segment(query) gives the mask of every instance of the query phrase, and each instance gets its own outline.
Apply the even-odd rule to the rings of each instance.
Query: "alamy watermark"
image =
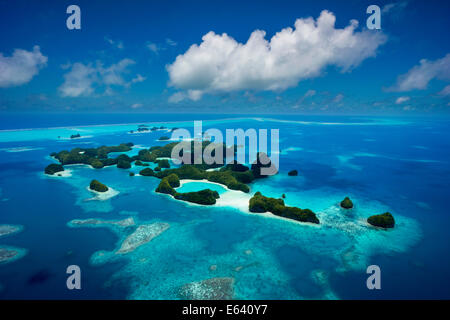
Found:
[[[368,274],[372,274],[367,278],[366,285],[369,290],[373,290],[375,289],[380,290],[381,288],[381,270],[379,266],[377,265],[371,265],[367,267],[366,272]]]
[[[81,288],[81,270],[79,266],[77,265],[69,265],[66,270],[66,273],[71,275],[67,278],[66,283],[67,289],[71,290],[75,289],[80,290]]]
[[[270,157],[268,147],[268,129],[255,129],[251,128],[244,131],[243,129],[226,129],[225,136],[225,140],[223,133],[219,129],[213,128],[203,131],[202,121],[194,121],[194,133],[193,137],[188,129],[176,129],[172,131],[171,141],[180,141],[172,150],[171,155],[172,161],[176,164],[194,164],[223,165],[237,162],[241,164],[249,163],[250,164],[258,163],[261,167],[260,175],[267,176],[274,175],[278,172],[279,164],[279,129],[270,129]]]

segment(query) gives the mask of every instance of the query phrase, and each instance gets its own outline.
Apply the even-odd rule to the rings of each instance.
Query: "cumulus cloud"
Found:
[[[397,104],[401,104],[410,100],[410,97],[406,96],[402,96],[402,97],[397,98],[395,103]]]
[[[104,94],[108,95],[112,94],[111,86],[117,86],[128,87],[133,83],[145,81],[145,77],[138,74],[136,77],[128,81],[125,79],[125,75],[129,73],[129,67],[136,63],[130,59],[124,59],[105,68],[102,63],[98,62],[94,67],[92,64],[74,63],[73,65],[65,66],[66,69],[70,69],[64,76],[64,83],[59,88],[60,94],[64,97],[71,97],[88,96],[92,94],[97,87],[105,87]]]
[[[59,87],[60,94],[65,97],[76,97],[84,95],[86,96],[92,94],[94,90],[93,85],[98,79],[98,74],[96,69],[88,65],[85,65],[81,63],[76,63],[72,65],[72,66],[70,71],[64,75],[65,82]]]
[[[196,98],[206,93],[219,93],[246,90],[279,91],[295,86],[302,80],[319,76],[327,66],[337,66],[343,73],[356,67],[365,59],[375,56],[377,48],[386,41],[386,37],[383,33],[367,31],[356,31],[359,23],[355,20],[351,20],[349,25],[342,29],[335,28],[335,16],[330,12],[323,10],[318,19],[309,18],[296,20],[294,28],[286,28],[275,34],[270,40],[265,40],[265,31],[257,30],[252,33],[246,43],[239,43],[227,34],[218,35],[211,31],[202,37],[201,45],[194,44],[183,54],[178,56],[174,62],[166,67],[170,78],[169,85],[187,92],[188,97],[192,95]]]
[[[399,76],[395,85],[387,90],[394,91],[401,91],[422,90],[426,89],[428,85],[431,80],[436,79],[447,81],[450,80],[450,54],[448,54],[444,57],[434,61],[430,61],[423,58],[420,62],[419,65],[415,66],[411,69],[405,74]]]
[[[129,73],[127,68],[136,63],[130,59],[123,59],[116,64],[112,64],[109,68],[105,68],[100,64],[97,69],[101,77],[103,83],[107,85],[122,85],[122,86],[126,85],[126,81],[123,77],[124,73]]]
[[[135,109],[140,108],[144,105],[140,103],[136,103],[130,106],[132,107],[130,108]]]
[[[0,52],[0,87],[8,87],[19,86],[29,82],[34,76],[38,74],[40,69],[46,66],[48,58],[41,53],[39,46],[34,46],[32,51],[28,51],[21,49],[15,49],[13,53],[10,57],[6,57]]]

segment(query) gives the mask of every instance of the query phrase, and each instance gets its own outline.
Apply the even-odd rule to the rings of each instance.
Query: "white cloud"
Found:
[[[147,43],[147,45],[146,45],[149,50],[156,54],[161,50],[161,47],[155,43]]]
[[[116,64],[112,64],[109,68],[104,68],[101,64],[97,69],[100,74],[103,83],[107,85],[122,85],[122,86],[126,85],[126,81],[123,77],[123,74],[128,72],[127,68],[136,63],[130,59],[123,59]]]
[[[15,49],[11,57],[7,57],[3,56],[3,53],[0,53],[0,87],[8,87],[19,86],[29,82],[34,76],[38,74],[40,69],[47,65],[48,58],[41,53],[39,46],[34,46],[32,51],[28,51],[21,49]]]
[[[167,45],[172,46],[177,46],[177,42],[176,42],[169,38],[167,38],[165,42],[166,42]]]
[[[408,1],[399,1],[401,2],[390,3],[383,6],[381,12],[383,14],[391,13],[397,11],[403,10],[408,4]]]
[[[124,48],[123,43],[122,41],[115,41],[110,38],[106,37],[105,36],[105,41],[106,41],[112,45],[113,46],[119,49],[123,49]]]
[[[395,103],[397,104],[401,104],[410,100],[410,97],[406,96],[402,96],[402,97],[397,98]]]
[[[169,97],[168,101],[171,103],[176,103],[180,102],[185,99],[186,99],[186,94],[183,92],[177,92],[175,93]]]
[[[97,71],[89,65],[85,65],[81,63],[76,63],[72,65],[71,70],[64,75],[65,82],[59,87],[60,94],[65,97],[75,97],[84,95],[85,96],[92,94],[94,90],[93,85],[97,80]]]
[[[130,106],[132,107],[130,108],[135,109],[140,108],[144,105],[140,103],[136,103]]]
[[[439,93],[439,95],[447,96],[450,95],[450,85],[448,85],[442,89]]]
[[[211,31],[202,37],[203,42],[199,45],[194,44],[183,54],[178,56],[174,62],[167,66],[170,79],[169,85],[185,91],[194,90],[196,99],[204,93],[219,93],[243,90],[259,90],[280,91],[295,86],[302,80],[319,76],[327,66],[337,66],[343,73],[356,67],[367,58],[375,56],[377,48],[386,41],[386,36],[380,32],[362,31],[357,33],[358,22],[353,19],[345,29],[335,29],[335,16],[327,11],[323,11],[318,19],[309,18],[296,20],[294,28],[286,28],[275,34],[269,41],[265,39],[265,31],[257,30],[252,33],[246,43],[239,43],[226,34],[218,35]]]
[[[444,57],[433,61],[431,61],[424,59],[421,60],[419,65],[415,66],[411,69],[405,74],[399,76],[395,85],[387,90],[394,91],[401,91],[422,90],[427,88],[429,82],[434,79],[445,80],[447,81],[450,80],[450,54],[448,54]]]
[[[167,50],[169,45],[169,47],[173,47],[177,46],[177,42],[174,41],[169,38],[168,37],[165,41],[165,43],[159,43],[148,42],[146,45],[147,49],[148,49],[155,54],[159,54],[161,51],[166,50]]]
[[[333,100],[334,103],[338,103],[342,101],[344,97],[344,95],[342,94],[337,94]]]
[[[117,63],[113,64],[108,67],[104,67],[102,63],[98,62],[95,67],[91,64],[75,63],[69,66],[70,70],[64,75],[65,82],[59,87],[60,94],[64,97],[69,97],[88,96],[94,93],[95,89],[98,87],[105,87],[104,95],[111,95],[113,92],[110,86],[117,86],[128,87],[133,83],[145,81],[145,78],[139,74],[134,78],[128,81],[123,77],[130,72],[128,67],[136,63],[130,59],[123,59]]]
[[[137,83],[145,81],[148,78],[141,76],[143,75],[137,74],[136,77],[131,80],[131,83]]]
[[[305,94],[304,97],[311,97],[315,95],[316,93],[316,91],[314,90],[310,90],[312,89],[308,90]]]

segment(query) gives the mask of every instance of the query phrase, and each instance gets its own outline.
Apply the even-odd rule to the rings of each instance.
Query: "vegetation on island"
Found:
[[[167,179],[168,182],[172,188],[176,188],[180,186],[180,181],[179,177],[175,174],[171,174],[166,177],[163,179]]]
[[[104,166],[103,162],[97,159],[95,159],[90,162],[90,164],[91,166],[96,169],[100,169],[104,167]]]
[[[133,163],[137,166],[149,166],[149,164],[147,163],[145,163],[140,160],[137,160]]]
[[[105,192],[109,190],[109,188],[105,185],[97,180],[96,181],[95,179],[91,181],[90,184],[89,188],[92,190],[99,192]]]
[[[176,194],[176,190],[171,186],[167,178],[162,178],[158,186],[155,191],[158,193],[162,193],[167,194],[174,195]]]
[[[63,166],[60,164],[51,164],[47,166],[44,171],[46,173],[44,174],[52,175],[58,172],[64,171],[65,170]]]
[[[274,173],[276,173],[278,169],[274,167],[270,160],[270,158],[263,152],[258,152],[256,161],[251,165],[251,170],[253,174],[254,178],[265,178],[269,176],[270,175],[264,174],[263,175],[262,169],[265,168],[270,171]]]
[[[142,176],[155,176],[155,175],[154,171],[150,168],[146,168],[142,170],[138,173]]]
[[[158,163],[158,166],[154,169],[146,168],[140,171],[140,175],[145,176],[153,176],[162,179],[171,174],[175,174],[181,179],[206,180],[224,185],[230,189],[235,190],[239,190],[248,193],[250,189],[247,184],[252,182],[256,178],[261,177],[260,172],[262,165],[255,162],[252,170],[245,166],[236,162],[231,163],[224,166],[217,171],[207,171],[208,169],[221,167],[221,164],[183,164],[177,168],[170,168],[170,164],[167,159],[157,160],[159,158],[171,158],[172,149],[179,143],[175,142],[162,146],[155,146],[149,149],[140,150],[138,155],[135,156],[137,160]],[[190,160],[190,163],[194,163],[194,154],[183,154],[181,159]],[[224,164],[227,150],[226,145],[217,145],[218,148],[222,148],[223,160]],[[202,154],[206,147],[212,143],[208,141],[202,142]],[[236,148],[232,147],[231,152],[236,152]],[[193,142],[189,142],[193,150]],[[260,153],[259,157],[264,156]],[[213,151],[212,156],[215,156]]]
[[[122,155],[116,158],[108,158],[108,154],[114,152],[126,152],[131,150],[133,145],[132,143],[124,143],[117,146],[103,146],[96,148],[75,148],[69,151],[65,150],[61,151],[57,153],[50,154],[62,164],[60,165],[80,164],[84,164],[91,165],[94,163],[97,167],[101,168],[100,164],[101,162],[103,166],[116,165],[118,161]]]
[[[177,193],[174,195],[175,199],[194,203],[204,205],[214,205],[219,197],[218,191],[214,191],[209,189],[205,189],[195,192],[181,193]]]
[[[157,160],[158,166],[161,168],[170,168],[170,164],[168,159],[160,159],[162,160]]]
[[[127,169],[131,168],[131,164],[130,162],[123,159],[119,159],[121,160],[118,160],[117,167],[123,169]]]
[[[367,220],[368,223],[372,225],[377,227],[388,228],[392,228],[395,226],[395,222],[394,218],[391,213],[387,212],[386,213],[377,215],[370,216]]]
[[[108,154],[114,152],[126,152],[132,149],[133,143],[124,143],[117,146],[103,146],[96,148],[75,148],[69,151],[65,150],[50,154],[59,161],[61,166],[71,164],[86,164],[98,169],[116,164],[118,168],[129,169],[134,160],[136,165],[148,166],[148,162],[159,164],[155,169],[145,168],[138,173],[142,176],[152,176],[162,180],[156,191],[173,195],[177,195],[174,189],[179,185],[179,179],[205,180],[221,184],[232,190],[237,190],[248,193],[250,189],[248,184],[256,179],[265,177],[261,172],[262,168],[271,166],[270,160],[265,153],[257,153],[257,159],[250,168],[235,161],[224,166],[220,163],[206,164],[195,164],[195,154],[180,152],[181,166],[176,168],[170,168],[169,160],[160,158],[171,158],[173,149],[180,142],[175,142],[160,146],[154,146],[148,149],[141,149],[137,155],[130,157],[124,153],[114,158],[109,158]],[[201,155],[203,155],[206,147],[210,148],[210,153],[213,158],[217,149],[222,151],[222,163],[226,163],[226,155],[231,151],[234,155],[237,151],[236,145],[228,148],[223,144],[218,144],[205,140],[201,145]],[[218,194],[211,191],[178,196],[182,200],[198,203],[213,204]],[[194,151],[194,141],[187,142],[189,149]],[[214,171],[206,171],[213,168],[221,168]],[[207,200],[198,200],[202,198]]]
[[[75,148],[69,151],[65,150],[50,155],[60,162],[48,165],[44,170],[46,174],[52,175],[58,172],[64,171],[64,165],[77,164],[86,164],[98,169],[115,164],[118,168],[129,169],[133,161],[136,166],[142,166],[146,167],[138,173],[142,176],[148,176],[155,177],[161,180],[155,192],[172,195],[176,199],[204,205],[214,205],[219,197],[218,192],[208,189],[201,190],[196,192],[179,193],[174,189],[180,186],[180,179],[205,180],[221,184],[232,190],[237,190],[247,193],[251,191],[248,185],[256,179],[268,177],[261,172],[263,168],[275,168],[266,154],[261,152],[257,154],[257,159],[249,167],[236,161],[224,165],[220,163],[226,163],[226,156],[230,151],[236,154],[238,148],[234,146],[228,148],[223,144],[218,144],[205,140],[201,144],[201,155],[205,153],[205,148],[209,148],[210,153],[213,158],[217,149],[223,152],[222,162],[210,164],[195,164],[195,156],[193,152],[180,153],[181,166],[171,168],[168,158],[172,158],[172,149],[180,143],[174,142],[161,146],[154,146],[148,149],[141,149],[137,155],[131,157],[125,154],[121,154],[114,158],[108,158],[109,154],[115,152],[126,152],[132,149],[134,143],[124,143],[114,146],[101,146],[97,148]],[[249,211],[257,213],[270,212],[275,215],[294,220],[319,224],[320,222],[315,213],[309,209],[304,209],[286,206],[283,199],[287,196],[282,193],[282,200],[263,196],[260,192],[256,192],[249,202]],[[386,213],[372,216],[367,219],[368,223],[376,227],[393,228],[395,224],[394,217],[387,211]],[[96,180],[92,180],[88,189],[100,192],[105,192],[109,190],[107,186]],[[353,204],[348,196],[340,202],[342,208],[348,209],[353,208]],[[294,176],[299,175],[297,170],[290,170],[288,176]],[[149,168],[149,161],[158,165],[155,169]],[[194,141],[184,143],[190,144],[190,150],[194,150]],[[152,131],[164,128],[152,127]],[[134,172],[129,172],[129,176],[134,176]],[[217,169],[212,171],[207,169]]]
[[[218,199],[219,195],[217,191],[213,191],[209,189],[206,189],[194,192],[183,193],[179,193],[173,188],[179,187],[180,185],[179,177],[173,173],[161,179],[160,183],[156,189],[155,192],[167,194],[172,195],[175,199],[204,205],[212,205],[216,203],[216,199]]]
[[[157,140],[161,141],[165,141],[170,140],[170,137],[166,136],[162,136]]]
[[[280,199],[271,198],[263,196],[260,192],[256,192],[254,196],[250,199],[249,204],[249,211],[252,212],[259,213],[270,212],[275,215],[282,217],[299,221],[304,222],[308,222],[318,224],[320,223],[314,212],[309,209],[303,209],[295,207],[291,207],[285,206],[284,200]]]
[[[345,209],[349,209],[353,208],[353,204],[349,197],[345,197],[345,199],[340,202],[340,206]]]
[[[79,133],[78,134],[74,134],[70,136],[70,139],[80,138],[81,136]]]

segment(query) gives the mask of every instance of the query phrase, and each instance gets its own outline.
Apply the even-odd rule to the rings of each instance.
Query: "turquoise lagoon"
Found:
[[[11,115],[2,117],[0,135],[0,224],[23,225],[21,232],[0,238],[0,248],[19,248],[23,254],[9,263],[0,264],[0,299],[53,298],[82,299],[182,299],[181,288],[187,284],[213,278],[224,277],[234,279],[234,298],[239,299],[371,299],[450,298],[450,245],[448,204],[450,181],[450,123],[446,120],[353,117],[285,116],[231,117],[227,115],[112,115],[106,116],[80,115],[71,119],[58,115],[43,117]],[[97,170],[81,165],[65,166],[69,173],[66,177],[49,177],[43,174],[44,167],[54,161],[49,156],[50,152],[66,149],[132,142],[136,145],[127,155],[135,155],[140,149],[167,143],[158,141],[167,131],[129,134],[141,124],[192,129],[194,120],[203,120],[203,128],[280,129],[280,174],[252,183],[250,195],[228,190],[222,186],[202,181],[184,182],[178,191],[187,192],[210,188],[220,193],[217,205],[209,207],[185,203],[154,192],[160,180],[152,177],[129,176],[129,171],[137,173],[144,167],[134,166],[128,170],[109,167]],[[271,198],[286,195],[285,204],[314,210],[322,223],[318,226],[288,221],[268,215],[251,214],[247,211],[248,200],[256,190]],[[117,253],[123,242],[141,226],[169,225],[149,241],[124,255]],[[391,211],[397,220],[394,230],[377,230],[364,223],[367,216]],[[87,187],[94,177],[119,192],[105,201],[95,200]],[[67,265],[78,264],[82,271],[82,291],[68,291],[65,286]],[[382,273],[382,290],[371,291],[366,288],[366,267],[372,264],[380,265]],[[114,223],[131,217],[134,224],[123,226],[109,223],[92,226],[73,226],[70,221],[93,218]],[[349,195],[355,204],[354,210],[343,211],[338,202]],[[300,171],[298,177],[288,177],[287,172],[293,169]],[[68,139],[73,133],[81,133],[82,139]]]

